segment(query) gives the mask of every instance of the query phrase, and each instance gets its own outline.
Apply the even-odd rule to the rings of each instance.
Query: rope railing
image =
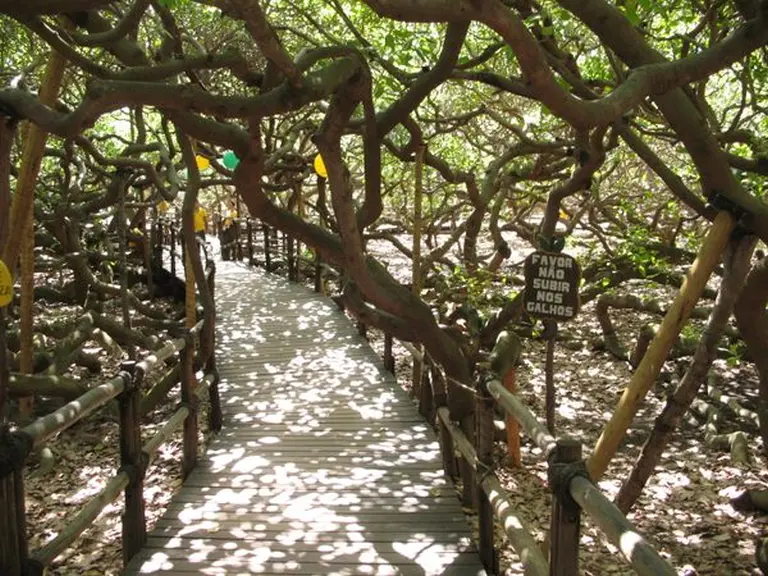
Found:
[[[42,576],[46,568],[88,528],[104,509],[124,493],[125,501],[122,517],[123,559],[125,565],[146,544],[146,524],[143,493],[143,481],[149,465],[155,460],[158,450],[179,429],[183,427],[182,468],[185,478],[196,464],[198,449],[198,405],[207,392],[210,403],[210,427],[214,432],[221,428],[220,402],[215,361],[211,356],[203,368],[205,373],[199,382],[194,375],[195,338],[203,330],[204,319],[185,332],[185,337],[170,340],[139,362],[123,361],[119,374],[110,380],[89,390],[55,411],[18,430],[0,432],[0,566],[3,576]],[[23,470],[32,451],[116,398],[119,408],[120,465],[99,493],[89,500],[77,514],[70,519],[54,538],[36,550],[28,551]],[[147,375],[171,360],[178,353],[182,370],[168,372],[164,377],[176,374],[175,381],[181,384],[181,400],[176,409],[163,426],[145,444],[141,444],[141,394]],[[158,224],[158,242],[167,237],[173,241],[175,235],[173,226],[166,235]]]

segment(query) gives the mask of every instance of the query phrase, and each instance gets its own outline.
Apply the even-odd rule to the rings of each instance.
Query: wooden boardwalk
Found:
[[[131,563],[125,574],[231,575],[272,574],[372,575],[444,575],[467,576],[485,574],[470,539],[470,528],[451,487],[443,475],[436,437],[367,343],[331,301],[287,281],[235,263],[221,262],[217,271],[218,348],[224,427],[150,534],[147,546]]]

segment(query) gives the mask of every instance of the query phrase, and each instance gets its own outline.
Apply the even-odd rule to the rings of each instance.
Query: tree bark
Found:
[[[735,315],[738,328],[742,335],[759,375],[759,383],[758,414],[764,451],[768,454],[768,319],[765,312],[768,299],[768,258],[763,258],[754,265],[748,276],[735,307]]]

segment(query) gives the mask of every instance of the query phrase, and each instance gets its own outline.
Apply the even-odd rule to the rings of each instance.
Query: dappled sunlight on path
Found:
[[[369,346],[332,302],[296,285],[236,263],[221,263],[217,273],[218,351],[225,426],[148,537],[148,545],[129,567],[128,574],[266,574],[471,575],[484,573],[469,537],[469,527],[453,491],[443,476],[437,439]]]

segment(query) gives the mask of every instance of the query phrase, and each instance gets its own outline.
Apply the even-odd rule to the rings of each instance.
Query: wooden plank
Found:
[[[427,570],[423,567],[414,563],[390,564],[361,560],[344,564],[314,563],[297,559],[289,559],[262,563],[248,559],[233,558],[230,563],[222,559],[214,559],[207,558],[196,561],[167,555],[166,551],[144,550],[131,564],[125,573],[134,574],[171,574],[177,576],[203,575],[208,576],[250,576],[257,574],[264,576],[275,576],[289,574],[336,576],[361,575],[370,576],[421,576],[439,574],[443,576],[480,576],[486,574],[484,570],[475,565],[477,555],[473,552],[465,552],[452,558],[448,557],[441,558],[433,564],[434,568]]]
[[[345,480],[351,483],[360,483],[374,480],[383,485],[395,487],[402,482],[430,482],[443,480],[438,472],[418,464],[412,467],[401,466],[391,469],[370,466],[329,468],[318,465],[312,465],[299,467],[291,464],[269,467],[265,469],[258,469],[251,473],[243,473],[224,470],[209,471],[202,468],[195,469],[187,481],[193,485],[210,484],[247,486],[265,484],[282,481],[288,483],[326,483],[339,480]]]
[[[164,560],[172,561],[178,566],[184,566],[187,562],[193,566],[202,560],[214,566],[231,566],[246,567],[257,572],[260,566],[268,566],[272,564],[290,569],[290,562],[329,566],[337,565],[352,566],[366,565],[371,566],[382,565],[403,566],[414,565],[414,559],[407,554],[417,555],[418,548],[414,545],[414,551],[401,553],[383,546],[371,553],[352,545],[348,552],[340,554],[325,554],[320,552],[289,555],[278,550],[273,552],[270,545],[263,545],[249,550],[238,548],[236,556],[227,550],[203,547],[200,551],[168,548],[158,551],[150,551]],[[430,551],[428,542],[421,545],[423,556],[430,556],[425,561],[433,565],[472,565],[477,563],[477,555],[439,549],[442,545],[434,545],[435,551]]]
[[[213,531],[205,529],[198,530],[193,528],[178,534],[177,526],[165,530],[168,534],[152,536],[148,540],[146,548],[185,547],[181,543],[186,540],[195,540],[209,542],[221,546],[220,541],[230,540],[234,537],[244,542],[255,542],[272,541],[278,539],[282,542],[311,543],[315,545],[340,541],[338,533],[313,530],[301,530],[291,529],[280,531],[268,526],[262,531],[238,531],[234,533],[220,530]],[[363,530],[348,530],[345,535],[345,541],[377,544],[397,542],[405,544],[424,542],[423,537],[413,530],[393,530],[386,531],[367,532]],[[475,547],[461,525],[458,531],[433,532],[429,538],[430,543],[435,543],[461,546],[466,550],[471,550]],[[158,531],[159,535],[164,531]]]
[[[467,521],[461,511],[429,512],[392,513],[384,512],[352,512],[345,514],[331,511],[323,513],[315,512],[311,516],[307,513],[306,520],[300,519],[306,514],[303,510],[290,511],[284,516],[277,512],[251,512],[244,510],[231,513],[189,509],[182,511],[171,511],[156,523],[157,527],[182,524],[190,526],[200,522],[212,522],[221,528],[230,527],[252,529],[254,524],[264,523],[274,525],[281,521],[294,529],[324,524],[341,525],[349,524],[363,526],[371,530],[377,529],[379,525],[392,526],[399,522],[401,526],[409,525],[414,529],[426,529],[431,526],[442,526],[452,523],[460,524]]]
[[[423,435],[415,436],[411,439],[377,435],[371,435],[359,436],[350,434],[329,436],[314,436],[307,434],[290,434],[283,437],[277,437],[268,433],[262,434],[250,434],[250,430],[235,429],[230,431],[230,435],[217,439],[216,445],[209,449],[208,454],[213,455],[224,453],[229,454],[244,453],[245,449],[253,450],[255,454],[286,450],[314,451],[319,450],[330,450],[338,454],[360,451],[381,451],[391,453],[408,447],[415,450],[429,450],[436,449],[438,445],[436,441]],[[344,441],[343,447],[340,447],[339,439]],[[233,436],[237,432],[242,432],[241,436]],[[309,446],[306,442],[313,442]]]
[[[321,502],[326,498],[333,498],[342,495],[348,496],[350,492],[345,490],[341,491],[330,486],[320,486],[309,488],[283,486],[279,485],[263,486],[252,488],[219,488],[207,486],[185,486],[183,490],[174,496],[173,502],[185,502],[201,504],[210,503],[246,503],[251,502],[255,499],[278,500],[297,498],[313,498]],[[396,489],[383,486],[365,487],[356,489],[353,494],[363,500],[379,498],[392,498],[403,500],[415,498],[422,499],[426,498],[439,499],[443,497],[456,499],[456,492],[454,487],[446,483],[441,486],[405,485]]]
[[[349,494],[338,494],[333,497],[315,498],[310,494],[300,498],[292,497],[285,499],[252,500],[238,503],[209,501],[201,502],[172,502],[167,509],[169,513],[221,512],[227,514],[235,514],[244,511],[254,513],[275,512],[286,506],[296,509],[300,508],[311,514],[328,511],[348,511],[355,514],[364,511],[372,513],[380,512],[409,514],[434,512],[441,513],[449,512],[453,514],[456,512],[456,498],[431,498],[427,500],[413,497],[406,501],[402,498],[383,497],[361,499]]]
[[[325,462],[329,457],[335,461],[347,463],[358,457],[365,459],[357,461],[368,461],[372,459],[393,460],[393,449],[383,450],[361,446],[350,449],[346,447],[340,451],[338,447],[331,444],[317,445],[309,447],[296,444],[288,447],[277,445],[273,445],[265,450],[259,450],[258,455],[241,456],[241,450],[233,443],[233,450],[213,453],[209,453],[206,459],[201,459],[201,466],[211,466],[203,462],[222,463],[236,459],[240,460],[244,458],[263,458],[270,462],[293,461],[298,458],[306,457],[310,459],[315,458]],[[436,452],[440,448],[434,443],[413,447],[419,452]],[[397,458],[412,458],[414,455],[402,454]],[[399,449],[403,449],[408,445],[404,443]],[[421,457],[420,453],[415,457]],[[434,454],[429,454],[430,458]]]
[[[317,455],[309,449],[303,453],[298,452],[291,455],[269,455],[269,457],[260,456],[239,458],[235,460],[227,457],[219,458],[209,458],[198,462],[198,468],[203,470],[215,468],[217,473],[229,469],[233,471],[260,468],[268,468],[275,465],[281,465],[298,464],[302,470],[312,469],[318,466],[325,469],[330,466],[341,469],[351,466],[370,466],[378,469],[399,468],[409,465],[427,470],[432,470],[431,462],[434,456],[433,451],[422,453],[425,457],[403,453],[394,458],[389,454],[371,454],[345,455],[325,454]],[[427,458],[430,460],[424,465]]]
[[[225,424],[149,535],[147,547],[131,561],[124,574],[263,574],[474,575],[484,574],[472,544],[469,527],[454,490],[442,474],[438,441],[409,398],[347,318],[331,302],[298,286],[231,262],[222,262],[217,273],[219,335],[217,356]]]
[[[356,564],[361,561],[376,564],[406,565],[413,562],[403,544],[404,553],[399,553],[384,546],[376,546],[369,542],[361,541],[339,540],[332,543],[292,542],[288,538],[286,543],[267,543],[258,541],[238,539],[232,542],[236,547],[239,559],[250,558],[260,563],[288,558],[300,559],[304,562],[315,564],[341,565]],[[204,556],[209,560],[225,559],[229,561],[229,556],[221,542],[209,542],[187,539],[172,539],[164,547],[149,547],[172,558],[185,558],[185,556]],[[423,554],[443,559],[445,563],[465,560],[460,557],[464,551],[473,550],[471,546],[452,543],[414,542],[409,546]]]

